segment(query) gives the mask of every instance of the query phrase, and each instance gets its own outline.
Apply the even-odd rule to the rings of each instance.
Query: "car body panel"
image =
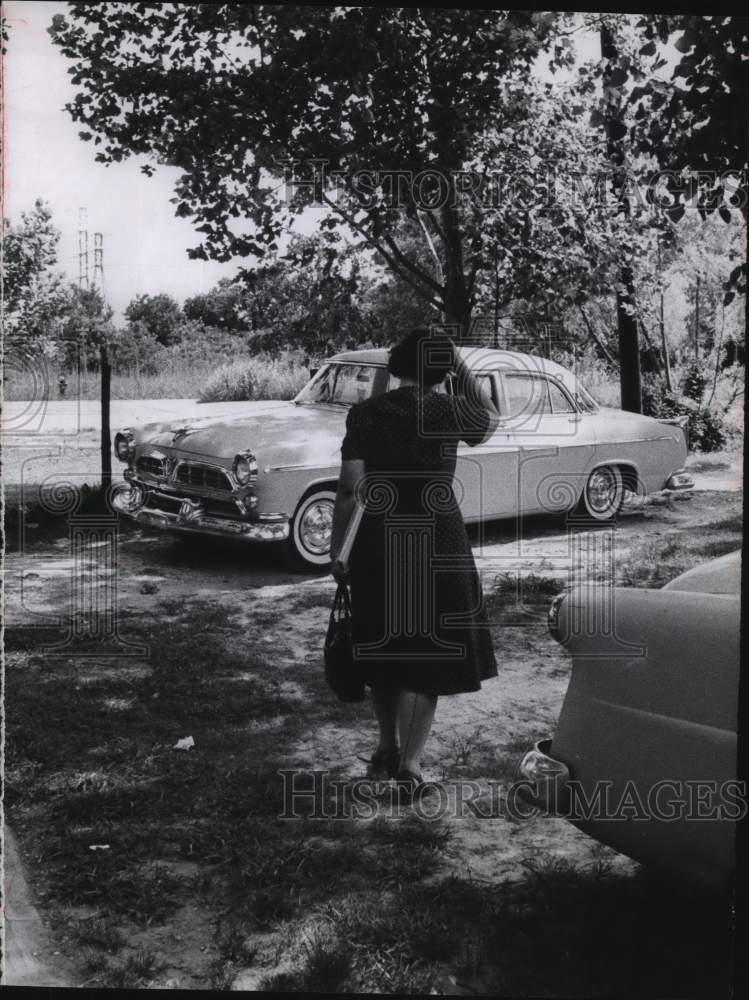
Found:
[[[705,594],[729,594],[738,595],[741,591],[742,558],[740,551],[730,553],[693,568],[666,584],[662,589],[669,591],[692,591]]]
[[[561,762],[589,800],[602,788],[610,805],[609,814],[573,819],[580,828],[625,854],[713,888],[729,885],[734,865],[735,822],[710,810],[721,802],[719,790],[736,781],[736,737],[738,702],[740,625],[740,553],[732,553],[685,574],[660,590],[590,587],[574,589],[556,606],[554,633],[573,658],[572,674],[549,752],[550,759]],[[641,803],[651,804],[662,782],[677,782],[682,796],[687,796],[690,813],[663,820],[660,814],[636,818],[637,808],[616,819],[616,807],[629,788]]]

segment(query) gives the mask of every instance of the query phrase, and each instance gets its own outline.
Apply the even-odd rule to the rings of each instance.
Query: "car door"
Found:
[[[473,447],[462,443],[458,447],[455,477],[456,489],[464,518],[469,521],[479,521],[491,518],[513,515],[517,508],[517,480],[519,447],[512,434],[501,420],[494,433],[487,441]],[[501,411],[500,385],[496,371],[476,372],[477,379],[490,388],[495,405]],[[448,380],[447,390],[452,392],[452,386]]]
[[[519,448],[512,435],[500,422],[494,434],[485,442],[473,447],[461,442],[458,447],[454,483],[454,489],[465,521],[480,521],[495,517],[512,515],[517,510],[517,473]],[[479,381],[490,387],[495,406],[500,407],[500,388],[497,371],[489,370],[475,373]],[[449,377],[434,390],[453,395],[454,389],[453,380]],[[392,390],[398,387],[400,380],[391,374],[388,388]]]
[[[585,479],[595,461],[595,430],[589,414],[580,411],[565,387],[550,375],[537,372],[504,369],[501,373],[502,411],[505,415],[504,427],[518,450],[517,486],[519,507],[525,513],[538,512],[560,513],[574,506],[581,493]]]

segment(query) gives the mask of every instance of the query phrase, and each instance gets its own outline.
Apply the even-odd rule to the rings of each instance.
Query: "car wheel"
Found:
[[[621,508],[624,497],[624,485],[620,470],[615,466],[604,465],[593,470],[587,480],[579,505],[579,512],[587,517],[597,521],[609,521],[615,518]]]
[[[332,530],[333,513],[336,494],[329,486],[312,490],[304,496],[297,507],[290,525],[289,537],[285,544],[287,561],[291,568],[305,572],[324,572],[329,571],[331,564],[329,555]]]

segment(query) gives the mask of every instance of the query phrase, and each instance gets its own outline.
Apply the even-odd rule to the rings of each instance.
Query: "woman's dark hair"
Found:
[[[419,327],[412,330],[390,349],[388,361],[389,371],[397,377],[404,377],[416,380],[425,388],[439,384],[452,369],[454,364],[454,354],[452,345],[445,335],[432,332],[429,328]]]

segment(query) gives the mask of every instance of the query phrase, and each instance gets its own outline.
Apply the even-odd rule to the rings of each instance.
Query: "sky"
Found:
[[[3,214],[14,221],[40,197],[51,205],[54,224],[63,232],[59,250],[59,266],[73,282],[78,280],[78,247],[79,207],[86,207],[89,236],[89,267],[93,271],[93,233],[103,233],[105,292],[119,322],[125,307],[136,294],[166,292],[182,302],[184,298],[209,289],[222,277],[233,275],[238,265],[188,260],[185,250],[199,241],[189,220],[175,217],[171,199],[177,168],[160,167],[151,179],[138,170],[145,159],[133,159],[109,166],[94,162],[94,146],[78,139],[79,127],[62,108],[75,92],[66,71],[69,63],[53,45],[46,30],[54,14],[64,12],[67,4],[52,2],[8,2],[4,6],[10,27],[10,39],[4,65],[6,159]]]
[[[50,205],[54,223],[62,234],[59,250],[59,266],[73,282],[78,280],[78,248],[79,208],[86,207],[89,236],[89,270],[93,272],[93,233],[103,233],[105,293],[115,312],[115,322],[121,322],[124,309],[136,294],[168,293],[179,301],[212,288],[221,277],[231,277],[244,261],[226,264],[189,260],[185,250],[199,242],[190,220],[176,217],[170,200],[178,168],[161,167],[148,179],[138,168],[145,158],[134,158],[107,166],[94,161],[95,147],[78,139],[79,127],[63,109],[76,91],[67,74],[68,61],[53,44],[46,30],[55,14],[66,12],[66,3],[13,0],[3,4],[11,34],[4,62],[5,117],[4,216],[14,221],[40,197]],[[317,228],[319,209],[312,209],[295,225],[298,231],[311,232]],[[578,36],[581,51],[588,57],[595,55],[596,38]]]

